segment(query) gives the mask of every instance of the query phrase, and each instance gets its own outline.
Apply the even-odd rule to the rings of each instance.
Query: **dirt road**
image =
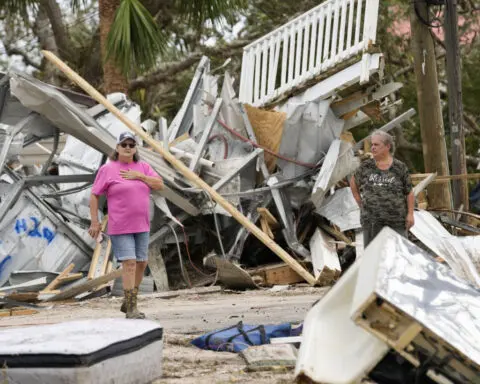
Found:
[[[313,303],[324,295],[325,289],[302,287],[293,288],[287,291],[277,292],[259,290],[246,292],[218,292],[218,288],[212,288],[155,294],[141,297],[139,301],[139,308],[146,313],[148,319],[158,321],[164,328],[165,333],[164,366],[164,376],[154,383],[210,384],[220,383],[292,383],[294,373],[290,371],[260,372],[256,373],[246,372],[244,360],[236,354],[219,352],[203,351],[191,346],[188,342],[195,336],[214,329],[230,326],[240,321],[249,324],[276,324],[284,322],[301,323]],[[124,316],[119,311],[121,298],[100,298],[83,302],[73,303],[49,304],[37,314],[28,316],[17,316],[0,320],[0,330],[8,327],[52,323],[83,319],[118,317]]]

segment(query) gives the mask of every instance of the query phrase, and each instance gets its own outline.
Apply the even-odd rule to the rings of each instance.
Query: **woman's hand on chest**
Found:
[[[120,170],[120,175],[123,179],[130,180],[138,180],[143,181],[146,175],[141,172],[133,170]]]

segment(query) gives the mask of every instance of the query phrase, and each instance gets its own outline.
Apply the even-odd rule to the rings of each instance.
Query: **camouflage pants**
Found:
[[[407,238],[408,234],[405,225],[386,225],[377,223],[373,222],[374,223],[364,223],[363,227],[364,247],[366,247],[378,234],[385,226],[389,227],[401,235]]]

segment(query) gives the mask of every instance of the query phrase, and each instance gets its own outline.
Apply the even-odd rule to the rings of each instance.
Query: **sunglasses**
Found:
[[[134,143],[122,143],[119,145],[123,148],[127,148],[128,147],[132,149],[136,147],[136,144]]]

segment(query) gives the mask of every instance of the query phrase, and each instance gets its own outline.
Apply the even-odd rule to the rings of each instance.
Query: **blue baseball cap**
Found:
[[[134,134],[129,131],[124,131],[126,132],[121,133],[118,138],[117,143],[118,144],[119,144],[123,142],[128,139],[130,139],[136,142],[138,142]]]

